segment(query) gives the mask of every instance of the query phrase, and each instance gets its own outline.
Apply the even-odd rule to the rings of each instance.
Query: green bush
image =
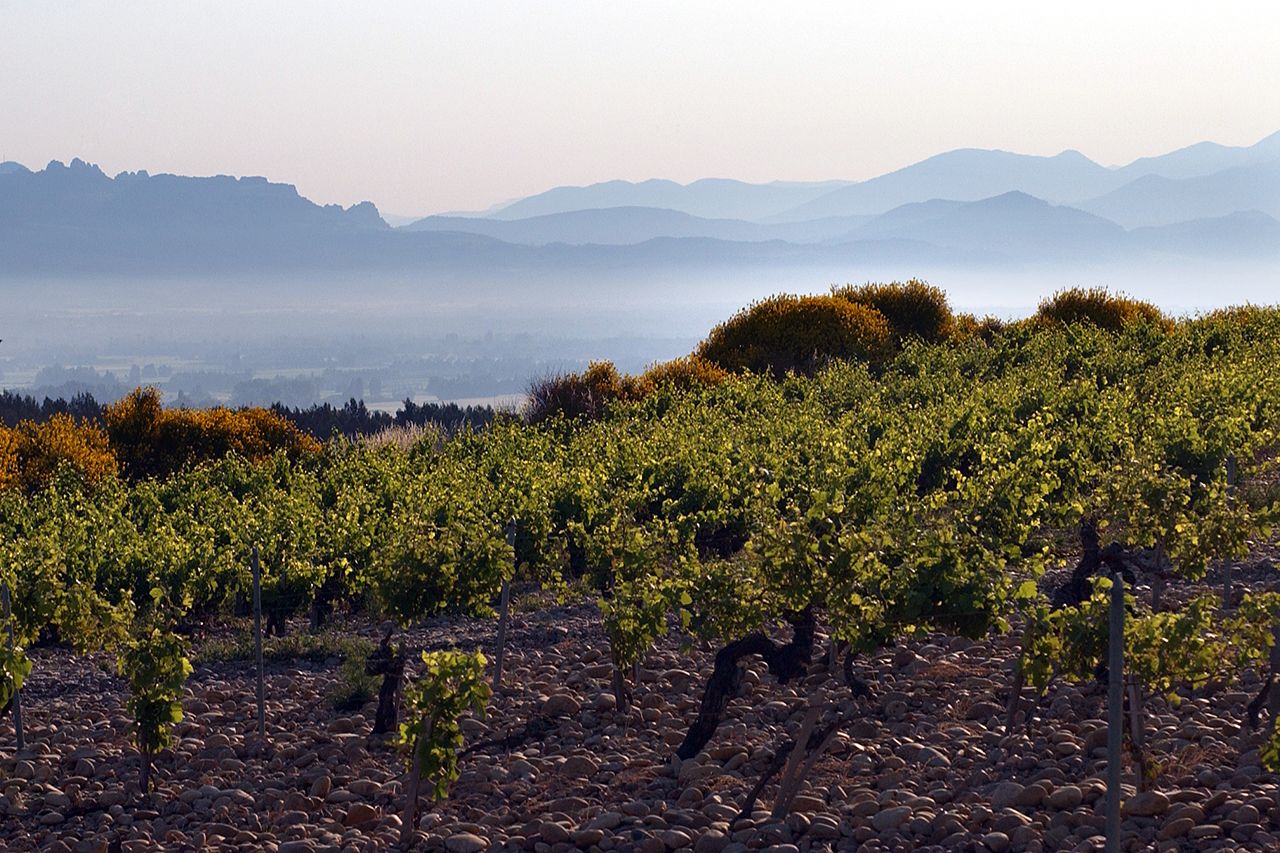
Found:
[[[940,289],[917,279],[912,279],[904,283],[898,282],[883,284],[870,283],[860,286],[847,285],[832,288],[832,295],[850,302],[877,310],[884,316],[898,340],[917,338],[927,342],[936,342],[948,339],[953,335],[955,319],[945,293]]]
[[[328,692],[327,697],[334,710],[345,713],[356,711],[372,700],[377,691],[378,681],[376,677],[366,674],[365,668],[367,653],[363,655],[350,654],[343,661],[339,668],[337,680]]]
[[[893,350],[893,335],[888,322],[878,310],[834,296],[797,296],[784,294],[771,297],[748,307],[713,329],[695,354],[726,371],[768,373],[779,379],[789,372],[811,374],[831,360],[842,359],[876,362],[886,359]]]
[[[1120,295],[1113,295],[1103,288],[1073,288],[1057,292],[1048,299],[1042,301],[1034,318],[1037,323],[1044,325],[1067,325],[1079,323],[1090,323],[1104,330],[1117,331],[1135,322],[1146,322],[1169,328],[1172,324],[1159,309],[1152,304]]]

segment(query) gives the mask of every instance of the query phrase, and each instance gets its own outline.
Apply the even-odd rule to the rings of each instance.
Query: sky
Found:
[[[1280,4],[1273,2],[876,3],[646,2],[348,2],[0,1],[0,157],[34,167],[79,156],[114,174],[120,170],[269,176],[324,204],[373,200],[388,215],[477,209],[554,186],[615,179],[730,177],[751,181],[865,179],[951,148],[986,147],[1049,155],[1072,147],[1109,166],[1205,140],[1244,146],[1280,129]]]

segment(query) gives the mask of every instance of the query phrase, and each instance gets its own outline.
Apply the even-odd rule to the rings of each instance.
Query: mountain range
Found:
[[[1202,143],[1111,169],[1073,150],[1049,157],[976,149],[953,150],[866,181],[748,183],[734,180],[607,182],[580,187],[559,187],[476,214],[428,216],[393,229],[368,201],[349,207],[314,204],[291,186],[255,177],[188,177],[137,171],[110,175],[79,159],[34,171],[14,162],[0,163],[0,278],[326,271],[436,272],[485,274],[640,271],[698,266],[845,266],[856,276],[858,264],[871,260],[900,265],[907,276],[918,263],[999,266],[1171,258],[1280,260],[1280,137],[1278,132],[1247,148]]]

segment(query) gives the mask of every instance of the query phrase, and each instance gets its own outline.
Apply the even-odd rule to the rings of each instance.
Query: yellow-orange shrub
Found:
[[[1034,319],[1041,325],[1067,325],[1075,323],[1090,323],[1102,329],[1116,331],[1134,322],[1150,322],[1167,328],[1173,325],[1158,308],[1150,303],[1110,293],[1104,288],[1073,288],[1060,291],[1041,302]]]
[[[940,289],[916,278],[905,282],[894,282],[886,284],[869,283],[861,286],[846,285],[832,288],[832,295],[879,311],[885,317],[898,340],[917,338],[931,343],[948,339],[953,335],[955,318],[945,293]]]
[[[975,315],[968,313],[955,314],[952,336],[955,340],[961,341],[978,340],[989,342],[1007,325],[999,318],[989,315],[979,318]]]
[[[250,408],[235,410],[220,407],[206,410],[164,409],[156,388],[140,388],[106,408],[107,435],[124,471],[130,477],[162,476],[187,466],[235,452],[252,460],[261,460],[282,449],[293,457],[318,452],[320,444],[281,416],[266,409]]]
[[[754,304],[714,328],[696,352],[698,356],[727,371],[736,372],[747,370],[781,377],[790,371],[811,373],[834,358],[876,362],[888,357],[893,348],[893,335],[888,322],[878,310],[835,296],[809,296],[777,295]]]
[[[15,488],[30,492],[38,490],[48,484],[61,466],[65,465],[76,471],[90,484],[116,472],[117,462],[110,448],[107,435],[99,428],[88,422],[78,423],[68,415],[58,413],[43,423],[22,420],[12,429],[0,425],[0,488]]]
[[[686,389],[716,384],[722,381],[730,375],[726,370],[696,354],[651,365],[640,377],[640,382],[649,388],[656,388],[663,385],[669,384],[679,389]]]

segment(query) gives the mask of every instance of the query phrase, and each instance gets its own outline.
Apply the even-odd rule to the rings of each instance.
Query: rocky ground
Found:
[[[1100,687],[1059,684],[1050,692],[1040,720],[1007,736],[1002,728],[1013,650],[1010,636],[978,642],[935,636],[887,650],[859,667],[876,696],[854,701],[840,679],[820,667],[804,683],[780,687],[757,660],[706,753],[682,763],[672,756],[697,708],[712,649],[684,649],[674,636],[645,658],[629,714],[615,713],[605,646],[593,606],[536,610],[516,617],[507,656],[508,676],[485,718],[464,723],[469,744],[518,731],[534,716],[551,718],[550,731],[508,752],[483,749],[466,757],[449,801],[423,810],[417,849],[618,850],[729,853],[751,849],[898,851],[929,850],[1038,851],[1102,848],[1105,711]],[[337,676],[337,659],[269,663],[266,688],[269,744],[255,741],[253,668],[247,661],[203,664],[190,682],[175,746],[158,759],[159,790],[148,799],[138,796],[138,753],[130,746],[123,685],[104,664],[57,650],[38,650],[24,694],[28,750],[15,758],[11,717],[0,723],[0,847],[14,851],[206,850],[361,851],[393,847],[399,838],[403,766],[396,750],[369,736],[374,706],[340,714],[327,697]],[[1253,680],[1172,705],[1150,700],[1149,746],[1162,768],[1156,791],[1127,799],[1124,850],[1280,850],[1280,780],[1259,768],[1259,737],[1242,724]],[[781,742],[798,730],[808,701],[820,701],[858,714],[813,771],[785,822],[768,817],[776,786],[766,788],[751,817],[736,819],[740,806]],[[490,648],[495,624],[476,620],[434,620],[402,637],[412,649],[453,645]],[[1236,568],[1236,580],[1257,587],[1276,570],[1265,560]]]

